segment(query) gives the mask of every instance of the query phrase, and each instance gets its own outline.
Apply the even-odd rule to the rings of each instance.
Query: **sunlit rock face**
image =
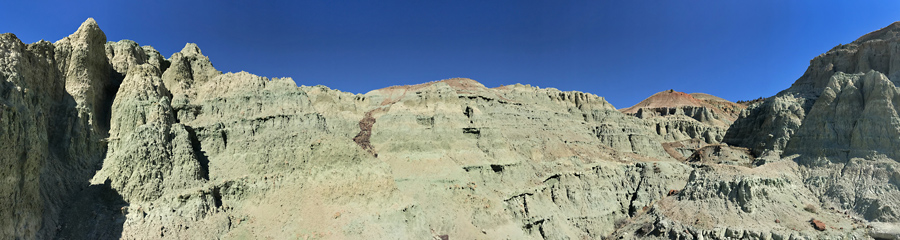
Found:
[[[900,203],[898,153],[897,78],[897,23],[815,58],[806,74],[788,90],[748,108],[711,95],[663,91],[635,106],[618,110],[598,95],[518,84],[489,88],[472,79],[454,78],[414,85],[385,87],[360,95],[319,86],[298,86],[291,78],[268,78],[246,73],[221,73],[194,43],[167,58],[154,49],[129,40],[108,43],[98,24],[89,18],[74,34],[57,42],[22,43],[12,34],[0,34],[0,148],[3,181],[0,190],[0,236],[16,239],[308,239],[598,239],[602,238],[701,239],[842,239],[893,236]]]

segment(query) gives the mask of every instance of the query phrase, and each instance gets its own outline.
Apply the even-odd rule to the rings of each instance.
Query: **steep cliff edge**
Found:
[[[28,239],[52,237],[58,229],[60,214],[71,201],[72,196],[86,189],[88,180],[98,168],[106,153],[106,144],[101,140],[107,137],[109,106],[112,96],[109,90],[116,87],[109,81],[110,67],[105,54],[105,36],[93,19],[88,19],[71,35],[55,43],[43,41],[25,45],[12,34],[0,34],[0,79],[5,80],[0,83],[0,137],[4,142],[0,156],[0,162],[7,166],[4,171],[5,182],[0,189],[0,205],[6,206],[0,210],[2,231],[0,235]]]

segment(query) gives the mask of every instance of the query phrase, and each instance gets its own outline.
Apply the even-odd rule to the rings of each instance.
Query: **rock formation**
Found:
[[[88,187],[86,183],[103,159],[107,147],[101,140],[107,136],[110,94],[108,82],[110,67],[104,52],[105,35],[92,18],[81,25],[75,33],[55,43],[43,41],[25,45],[10,33],[0,35],[0,78],[5,79],[0,85],[2,100],[0,119],[0,138],[4,138],[4,146],[0,154],[0,160],[10,172],[4,172],[6,181],[1,190],[0,204],[7,206],[0,210],[2,235],[17,238],[46,238],[52,236],[59,225],[60,214],[70,197]]]
[[[644,119],[677,115],[684,115],[701,123],[726,128],[735,120],[740,112],[745,108],[743,105],[737,104],[715,96],[703,93],[694,93],[688,94],[672,90],[668,90],[654,94],[646,99],[631,107],[620,109],[621,112]]]
[[[785,147],[784,155],[803,154],[804,158],[819,157],[841,161],[853,158],[863,158],[868,156],[883,155],[893,159],[900,159],[900,125],[900,118],[897,114],[900,104],[900,91],[884,74],[871,70],[866,73],[848,74],[840,72],[835,74],[810,109],[806,117]]]
[[[900,177],[898,157],[898,98],[897,23],[813,59],[810,69],[791,88],[748,108],[710,95],[664,91],[635,106],[620,111],[597,95],[517,84],[490,88],[470,79],[455,78],[408,86],[393,86],[358,95],[320,86],[298,86],[291,78],[266,78],[244,72],[221,73],[195,43],[166,58],[153,48],[127,40],[108,42],[96,22],[89,18],[74,34],[57,42],[22,43],[12,34],[0,34],[0,99],[0,170],[5,180],[0,190],[0,236],[11,239],[308,239],[601,239],[834,239],[887,238],[899,235]]]
[[[688,160],[695,151],[709,144],[718,144],[718,149],[731,147],[719,144],[727,130],[745,106],[711,95],[702,93],[695,93],[689,94],[668,90],[653,95],[633,106],[619,111],[643,120],[646,125],[655,130],[656,134],[663,138],[665,151],[673,158],[681,160]],[[731,162],[730,156],[723,156],[723,160]]]
[[[896,79],[900,79],[900,36],[900,21],[877,31],[868,34],[849,44],[839,45],[810,61],[810,65],[804,74],[789,88],[767,99],[763,103],[750,107],[726,134],[724,141],[730,144],[748,147],[756,154],[762,154],[768,150],[774,151],[779,153],[784,150],[792,136],[796,133],[815,102],[832,81],[832,76],[840,72],[849,74],[858,73],[866,73],[872,70],[885,74],[896,85]]]
[[[757,168],[712,164],[695,167],[683,189],[676,194],[661,199],[653,207],[635,217],[611,234],[609,238],[626,239],[836,239],[852,239],[865,237],[866,227],[861,220],[845,216],[839,212],[831,210],[819,210],[816,195],[805,187],[801,177],[797,173],[798,165],[789,160],[766,164]],[[809,221],[814,218],[832,227],[824,231],[818,231]]]
[[[822,203],[846,211],[870,221],[883,222],[900,222],[900,216],[893,209],[900,208],[897,173],[899,155],[896,149],[900,140],[900,118],[897,114],[898,89],[895,85],[900,72],[900,22],[866,35],[847,45],[840,45],[812,60],[809,70],[789,88],[759,104],[749,107],[726,134],[725,142],[749,148],[757,155],[770,155],[784,157],[802,164],[800,170],[808,187],[818,195]]]

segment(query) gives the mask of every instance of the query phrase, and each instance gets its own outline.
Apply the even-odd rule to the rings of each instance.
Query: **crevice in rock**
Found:
[[[468,127],[467,128],[463,128],[463,133],[472,137],[479,138],[480,136],[480,128]]]
[[[547,233],[546,235],[545,231],[543,227],[543,224],[541,224],[538,228],[540,234],[542,238],[543,239],[547,239]]]
[[[170,61],[166,59],[162,59],[162,61],[160,63],[160,73],[165,73],[165,72],[171,65],[171,61]]]
[[[118,239],[122,237],[123,227],[130,206],[116,190],[111,188],[108,180],[105,184],[91,185],[73,195],[61,210],[59,222],[53,226],[51,226],[56,228],[48,231],[55,231],[55,238],[62,239]]]
[[[633,137],[635,135],[631,134],[629,134],[627,135],[629,144],[631,147],[631,151],[634,153],[638,153],[638,150],[635,144]]]
[[[526,223],[525,225],[525,229],[530,230],[531,230],[535,227],[537,227],[537,229],[542,238],[542,239],[546,239],[547,237],[545,230],[543,228],[543,223],[548,219],[539,219],[532,222]]]
[[[223,143],[223,148],[227,148],[228,142],[227,134],[225,130],[223,128],[220,132]]]
[[[497,96],[504,100],[502,100],[491,98],[485,96],[475,95],[460,95],[459,98],[467,98],[471,100],[481,99],[489,102],[494,101],[498,102],[502,104],[510,104],[519,106],[523,105],[522,103],[514,102],[501,96]]]
[[[192,149],[195,156],[198,160],[200,167],[200,174],[203,179],[209,180],[209,160],[206,152],[202,150],[202,147],[195,130],[189,126],[184,126],[188,133],[191,144]],[[223,140],[224,138],[224,131],[223,133]]]
[[[222,198],[220,190],[220,187],[216,187],[212,189],[212,194],[214,202],[214,206],[217,208],[221,207],[222,205]]]
[[[637,212],[637,208],[634,204],[637,199],[638,195],[644,180],[644,178],[643,173],[638,183],[633,193],[632,193],[630,201],[629,200],[628,214],[630,217],[634,217]]]
[[[109,72],[110,70],[109,78],[105,87],[104,85],[101,101],[102,106],[97,106],[96,111],[98,115],[96,119],[101,130],[104,137],[109,136],[109,130],[111,126],[112,112],[112,106],[119,88],[126,75],[124,75],[116,71],[110,67]]]
[[[529,216],[530,212],[528,209],[527,196],[533,196],[533,193],[529,193],[527,192],[518,195],[512,196],[504,200],[504,202],[513,206],[515,206],[515,203],[512,203],[513,200],[517,198],[521,198],[522,202],[523,218],[527,218]]]
[[[545,183],[551,180],[555,180],[559,181],[559,180],[561,176],[560,174],[555,174],[547,178],[543,181]]]

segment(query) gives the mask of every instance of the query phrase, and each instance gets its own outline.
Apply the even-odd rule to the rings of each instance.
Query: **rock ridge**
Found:
[[[0,219],[0,236],[15,239],[233,239],[263,238],[382,239],[644,239],[855,239],[896,236],[900,204],[898,149],[900,92],[896,86],[897,23],[813,59],[807,72],[790,88],[748,108],[708,94],[663,91],[633,107],[619,110],[598,95],[518,84],[489,88],[470,78],[453,78],[413,85],[382,88],[361,95],[320,86],[300,86],[291,78],[268,78],[244,72],[221,73],[194,43],[167,58],[151,47],[128,40],[109,42],[95,21],[89,18],[71,35],[59,41],[24,44],[12,34],[0,34],[0,116],[0,169],[6,184],[0,185]]]

